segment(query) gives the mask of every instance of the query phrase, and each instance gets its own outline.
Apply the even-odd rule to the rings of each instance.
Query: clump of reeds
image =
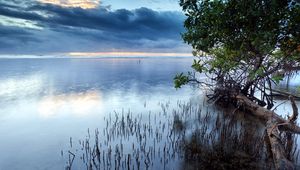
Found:
[[[88,134],[86,138],[75,143],[70,137],[70,148],[68,149],[66,169],[86,169],[90,170],[97,169],[194,169],[256,169],[273,168],[268,162],[267,148],[264,141],[264,128],[260,125],[259,121],[252,121],[252,117],[238,117],[235,111],[228,110],[225,113],[212,106],[208,107],[204,102],[203,105],[192,105],[191,102],[183,103],[178,101],[176,106],[171,107],[170,101],[165,104],[159,103],[162,112],[155,113],[150,111],[146,113],[135,114],[130,111],[119,113],[115,112],[105,117],[103,121],[107,125],[99,131],[97,128],[92,134],[88,129]],[[295,155],[294,149],[290,155]],[[144,104],[145,110],[148,106]]]
[[[185,161],[189,163],[184,165],[189,165],[188,168],[211,169],[260,169],[270,166],[263,161],[264,141],[264,134],[259,131],[246,128],[248,126],[245,126],[243,120],[231,122],[235,119],[232,117],[225,117],[219,114],[215,119],[213,124],[207,124],[207,121],[202,121],[202,126],[201,126],[193,132],[190,139],[185,141],[184,144]],[[253,123],[254,129],[259,127]]]

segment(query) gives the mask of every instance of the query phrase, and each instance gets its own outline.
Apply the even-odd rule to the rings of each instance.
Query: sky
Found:
[[[107,53],[111,54],[125,52],[127,55],[131,53],[136,54],[147,53],[151,54],[160,53],[158,54],[167,53],[174,55],[178,53],[190,53],[191,49],[188,45],[184,44],[180,34],[184,32],[183,24],[185,17],[181,10],[178,0],[0,0],[0,54],[36,54],[40,55],[49,54],[103,54]]]

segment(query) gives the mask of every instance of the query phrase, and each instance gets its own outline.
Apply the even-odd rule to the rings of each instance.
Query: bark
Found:
[[[292,96],[294,99],[299,100],[300,100],[300,96],[299,96],[292,94],[289,93],[284,91],[273,89],[271,90],[274,92],[276,92],[272,95],[274,96],[279,95],[280,96],[287,97]],[[266,89],[270,90],[269,88]]]
[[[299,114],[297,106],[293,97],[289,96],[291,97],[289,97],[291,102],[293,111],[293,115],[289,118],[289,121],[295,123],[295,122],[297,119]]]
[[[276,169],[295,169],[293,163],[287,158],[289,157],[285,149],[279,134],[280,130],[288,131],[288,133],[293,133],[300,134],[300,127],[297,125],[295,123],[299,113],[293,97],[291,95],[290,98],[293,110],[293,115],[287,120],[283,118],[274,112],[265,108],[260,106],[252,101],[242,94],[240,94],[235,97],[239,105],[247,111],[248,111],[258,118],[263,120],[266,122],[267,134],[270,143],[274,164]]]
[[[271,119],[268,120],[266,125],[267,129],[267,133],[268,137],[271,147],[272,155],[274,163],[276,169],[281,169],[279,170],[285,169],[289,170],[291,169],[295,169],[294,165],[293,164],[290,160],[287,159],[287,155],[284,148],[283,143],[282,145],[279,133],[279,131],[276,127],[276,130],[273,128],[277,126],[276,120],[271,118]]]
[[[300,127],[294,124],[283,118],[277,114],[273,111],[272,111],[260,106],[253,102],[245,96],[241,94],[240,94],[236,96],[237,102],[241,105],[247,110],[249,111],[255,116],[267,122],[269,119],[274,118],[277,122],[278,126],[281,126],[282,130],[289,131],[295,133],[300,134]]]

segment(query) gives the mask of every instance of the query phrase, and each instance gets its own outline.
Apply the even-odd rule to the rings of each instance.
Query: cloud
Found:
[[[25,47],[23,46],[30,42],[34,42],[36,43],[40,42],[40,40],[36,38],[32,32],[25,30],[21,28],[11,27],[0,27],[0,50],[4,50],[6,49],[10,50]]]
[[[6,53],[18,46],[27,47],[22,51],[35,52],[57,52],[86,51],[108,51],[115,50],[163,52],[177,52],[186,52],[191,49],[184,45],[179,34],[184,31],[183,26],[184,15],[180,12],[174,11],[157,11],[146,8],[140,8],[132,10],[123,9],[111,10],[107,7],[90,8],[86,9],[77,7],[67,7],[63,5],[58,5],[54,3],[43,3],[35,1],[31,3],[22,3],[22,1],[16,0],[10,1],[14,3],[6,3],[0,0],[0,15],[14,19],[27,21],[27,24],[35,24],[31,27],[20,27],[20,24],[15,26],[2,24],[0,31],[6,31],[5,35],[0,37],[0,42],[5,42],[10,39],[10,44],[15,42],[15,45],[10,48],[6,46],[5,51],[2,47],[0,53]],[[90,0],[86,0],[85,2],[93,2]],[[14,52],[22,52],[15,49]],[[72,1],[64,1],[70,3]],[[42,29],[34,29],[35,27]],[[51,2],[58,2],[57,0]]]

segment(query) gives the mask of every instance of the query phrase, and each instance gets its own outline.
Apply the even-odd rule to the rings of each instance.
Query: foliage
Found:
[[[175,88],[180,88],[181,86],[182,85],[183,85],[187,84],[189,79],[188,76],[183,75],[183,73],[176,75],[174,79],[174,82]]]
[[[186,31],[182,36],[184,41],[193,47],[194,51],[193,53],[197,58],[191,67],[198,73],[208,73],[217,85],[227,86],[233,82],[242,93],[249,96],[254,96],[254,92],[258,90],[264,93],[262,100],[268,100],[268,103],[272,103],[273,99],[269,98],[265,88],[272,89],[272,84],[278,84],[286,74],[296,71],[300,69],[300,4],[294,0],[245,0],[241,1],[233,0],[180,0],[180,4],[187,17],[184,24]],[[175,85],[178,87],[189,82],[187,79],[196,79],[188,75],[181,74],[175,77]]]

